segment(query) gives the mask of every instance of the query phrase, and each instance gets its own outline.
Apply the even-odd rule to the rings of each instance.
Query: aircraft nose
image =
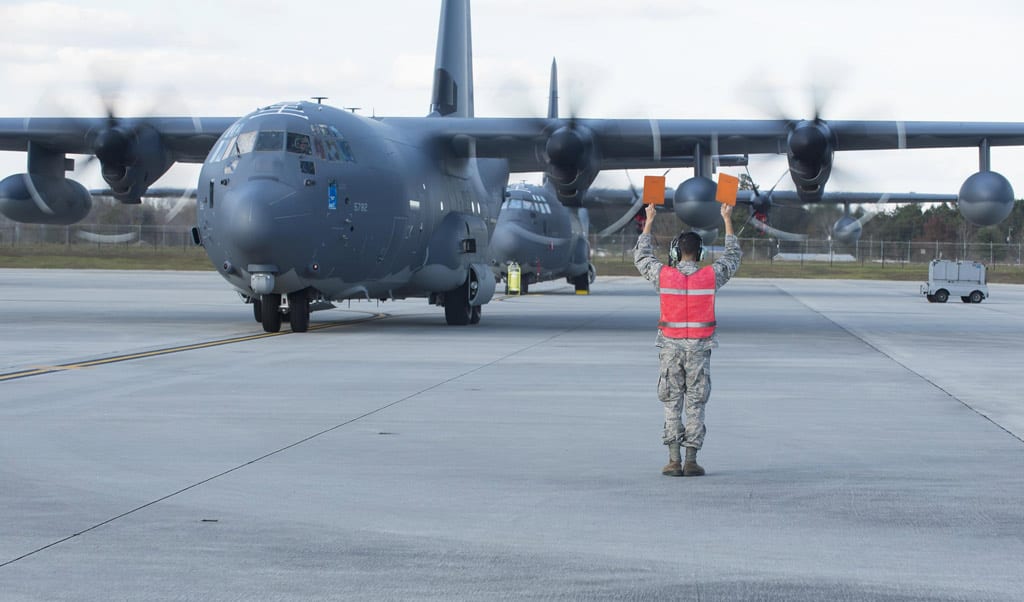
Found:
[[[243,183],[228,190],[225,194],[219,211],[227,239],[238,249],[247,252],[267,251],[274,242],[274,205],[296,193],[290,186],[271,180],[258,180]]]

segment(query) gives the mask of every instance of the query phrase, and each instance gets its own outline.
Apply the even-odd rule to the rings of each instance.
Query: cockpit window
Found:
[[[288,133],[287,138],[287,150],[294,153],[306,155],[312,155],[312,150],[309,136],[304,134]]]
[[[285,138],[283,131],[261,131],[256,139],[254,151],[283,151]]]
[[[335,126],[322,124],[311,124],[311,129],[314,136],[313,141],[315,154],[321,159],[333,162],[345,161],[350,162],[355,162],[354,155],[350,146]]]
[[[234,146],[237,138],[232,137],[232,138],[224,140],[223,145],[218,147],[219,151],[216,157],[220,160],[226,160],[230,156],[234,156]]]
[[[545,214],[551,214],[551,209],[547,202],[542,200],[538,200],[534,201],[522,199],[513,199],[506,200],[505,204],[505,208],[512,210],[514,209],[523,210]]]
[[[239,155],[243,155],[252,152],[256,140],[257,132],[253,131],[245,132],[238,136],[229,154],[233,153]]]

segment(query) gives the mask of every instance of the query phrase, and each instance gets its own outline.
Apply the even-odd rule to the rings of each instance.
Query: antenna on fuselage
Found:
[[[343,107],[343,109],[348,110],[353,114],[362,109],[362,107],[359,107],[352,106],[348,107]]]
[[[323,100],[325,100],[329,98],[325,96],[314,96],[310,99],[316,100],[318,105],[321,105]]]

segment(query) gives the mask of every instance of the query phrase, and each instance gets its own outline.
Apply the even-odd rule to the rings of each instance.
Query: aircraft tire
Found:
[[[939,289],[934,295],[936,302],[941,303],[947,303],[949,296],[949,292],[945,289]]]
[[[280,298],[279,294],[262,295],[261,302],[261,321],[264,331],[270,333],[274,333],[279,332],[281,327]]]
[[[305,290],[300,291],[288,294],[288,300],[290,309],[289,316],[292,332],[308,332],[310,317],[310,310],[309,299]]]
[[[252,302],[254,317],[255,321],[262,324],[262,303],[258,298],[254,298]]]
[[[447,325],[460,326],[471,324],[472,311],[472,307],[469,302],[469,298],[468,279],[467,281],[455,289],[445,293],[445,301],[444,308]]]
[[[480,322],[482,314],[482,306],[472,306],[471,311],[470,319],[469,324],[477,324]]]
[[[983,294],[979,291],[973,291],[968,298],[969,302],[974,303],[981,303],[983,299]]]
[[[520,283],[520,287],[519,294],[522,295],[526,295],[528,292],[528,283],[527,279],[523,278]]]
[[[590,283],[589,272],[584,272],[584,273],[573,278],[573,283],[575,287],[575,291],[578,293],[589,293],[590,287]]]

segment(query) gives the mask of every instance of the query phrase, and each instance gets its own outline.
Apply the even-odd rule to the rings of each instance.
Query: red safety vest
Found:
[[[674,267],[663,266],[659,275],[659,288],[661,311],[659,328],[664,336],[671,338],[701,339],[711,337],[715,330],[716,323],[714,307],[716,278],[714,269],[709,265],[688,276]]]

